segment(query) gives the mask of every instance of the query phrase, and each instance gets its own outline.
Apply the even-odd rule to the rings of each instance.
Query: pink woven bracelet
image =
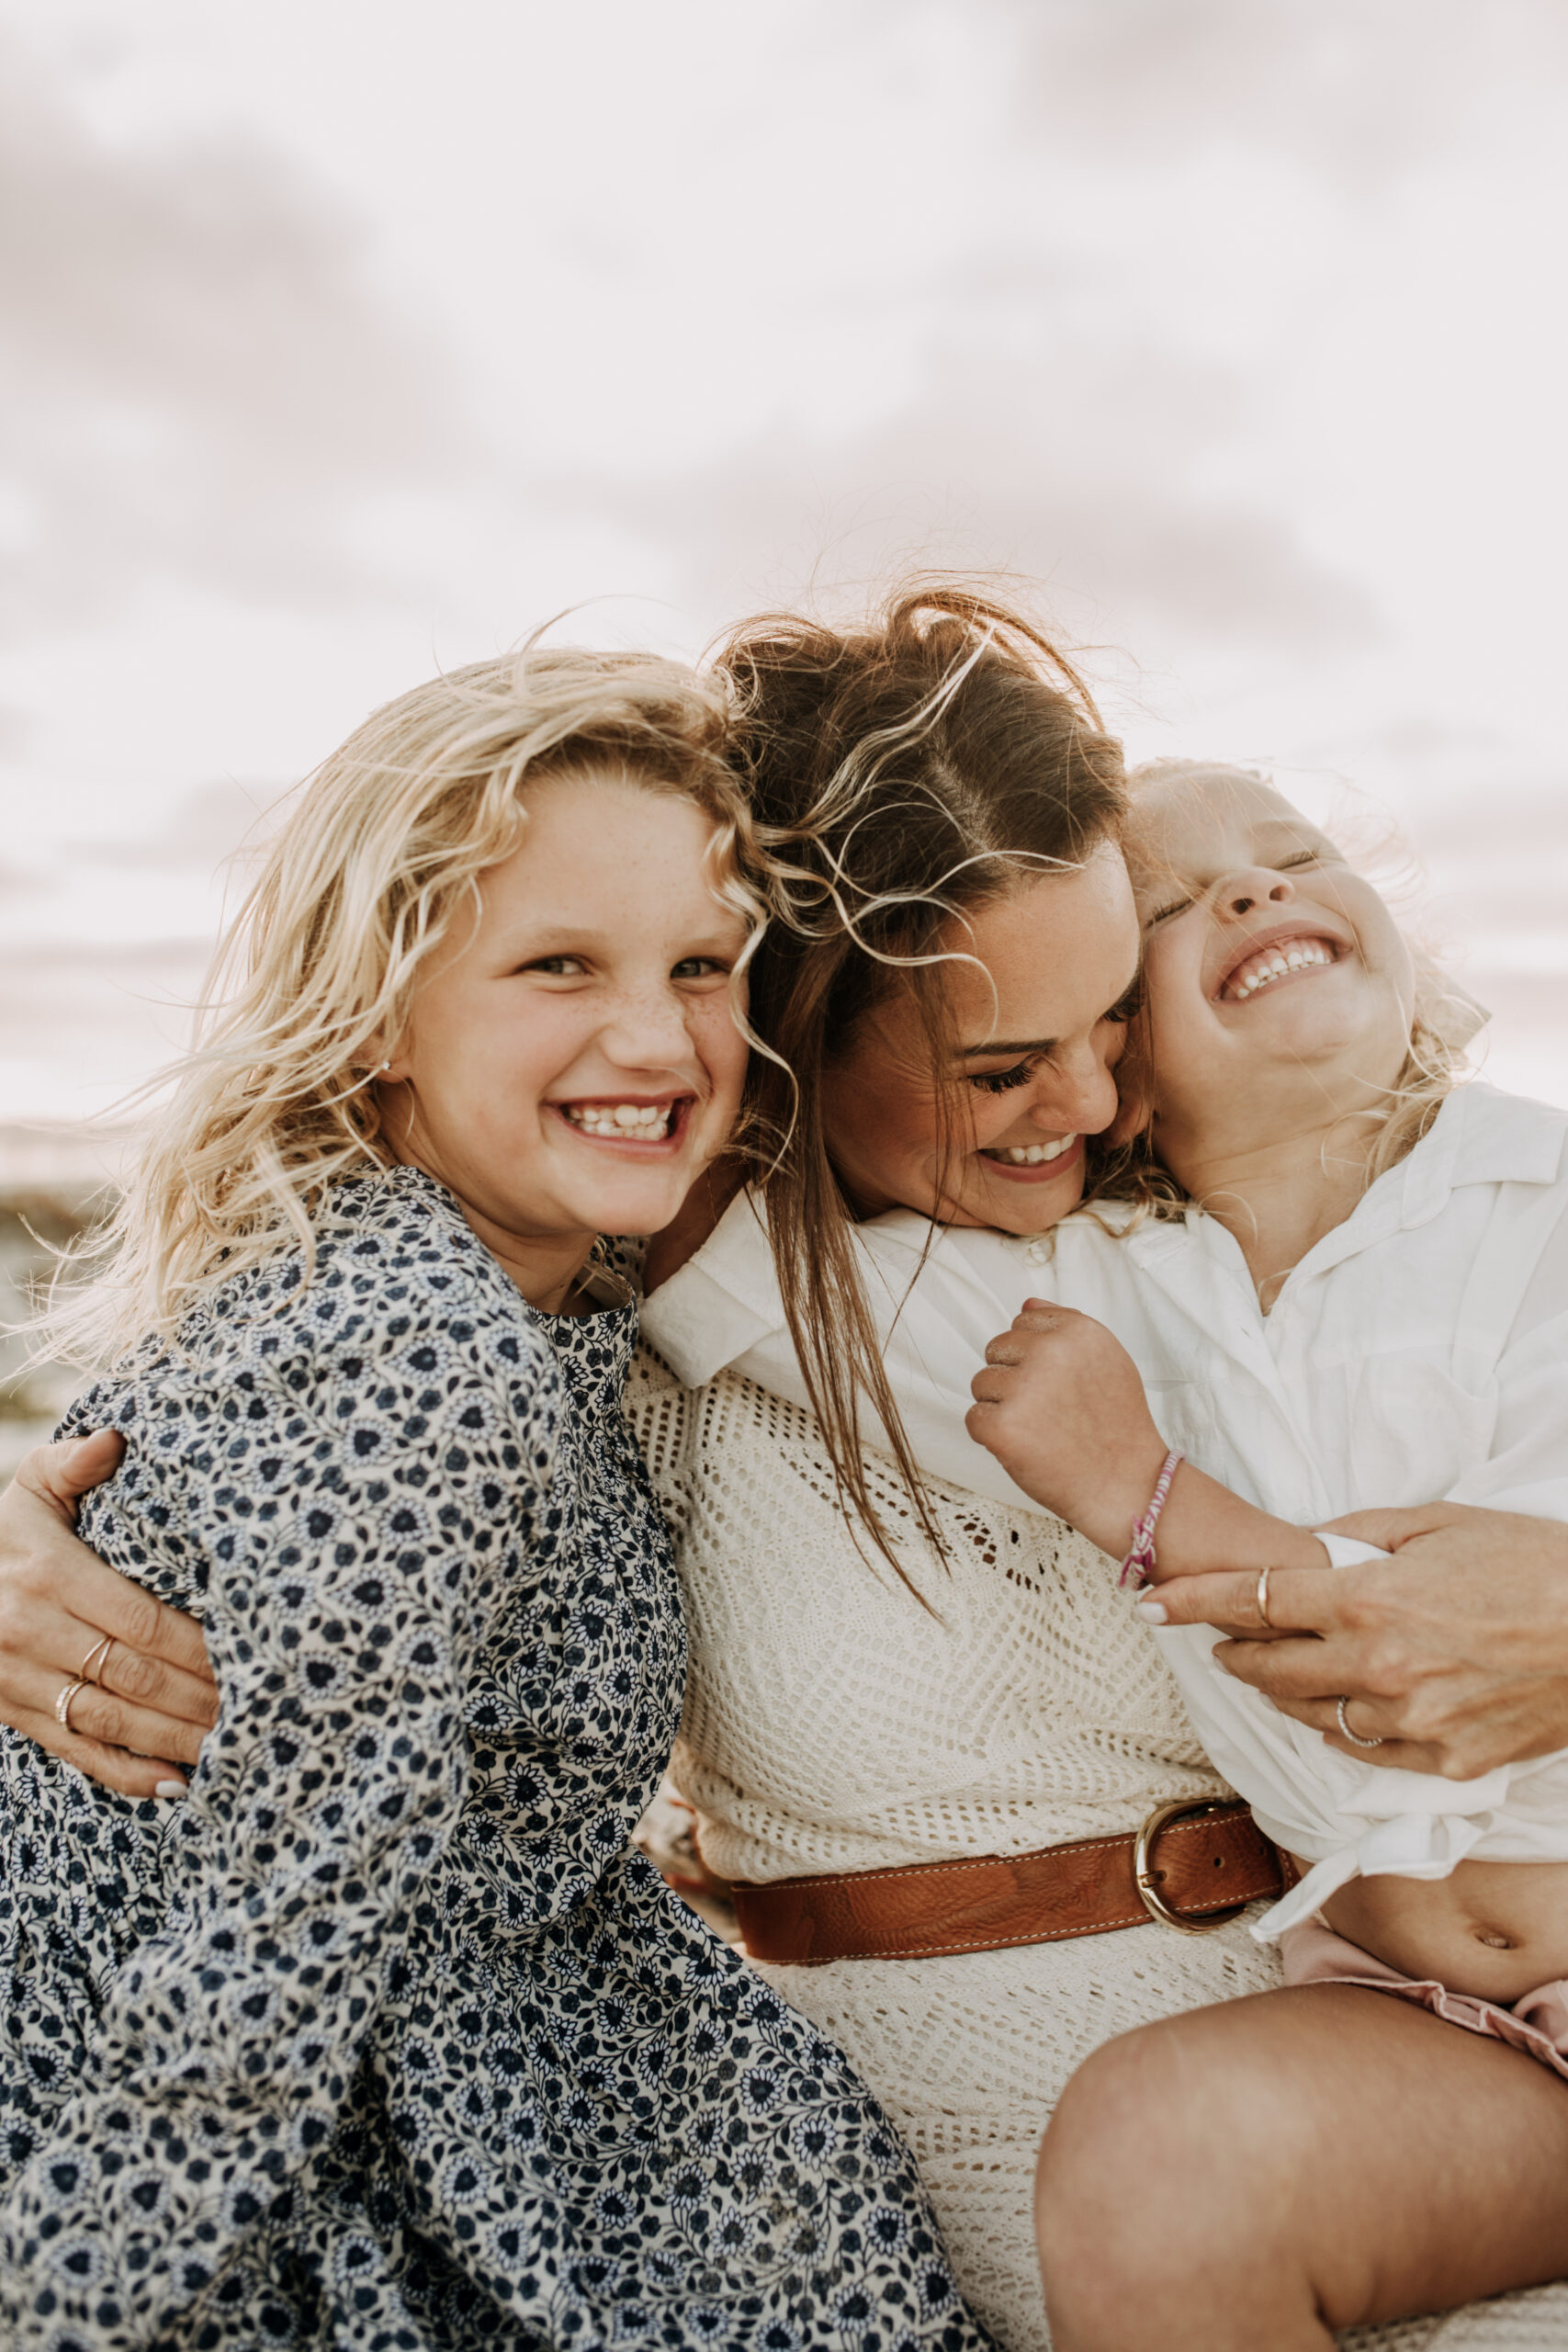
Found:
[[[1131,1585],[1135,1591],[1146,1585],[1155,1562],[1154,1536],[1177,1470],[1184,1459],[1183,1453],[1173,1450],[1167,1454],[1144,1517],[1132,1522],[1133,1545],[1122,1563],[1118,1580],[1119,1586]]]

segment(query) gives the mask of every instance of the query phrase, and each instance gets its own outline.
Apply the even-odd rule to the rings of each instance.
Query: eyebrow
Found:
[[[1048,1053],[1054,1049],[1059,1041],[1053,1038],[1016,1041],[987,1041],[958,1048],[955,1058],[962,1060],[991,1056],[1007,1056],[1021,1057]],[[1118,1006],[1138,987],[1143,976],[1142,956],[1108,1013]]]
[[[1054,1048],[1057,1041],[1054,1039],[1037,1039],[1022,1041],[991,1041],[958,1048],[958,1058],[966,1059],[993,1055],[1010,1055],[1018,1057],[1046,1052]]]

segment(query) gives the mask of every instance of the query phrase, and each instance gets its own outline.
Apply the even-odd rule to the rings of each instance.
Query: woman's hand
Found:
[[[1396,1556],[1322,1574],[1279,1569],[1268,1593],[1272,1638],[1233,1638],[1214,1652],[1226,1669],[1268,1695],[1283,1712],[1326,1733],[1332,1745],[1366,1761],[1463,1779],[1568,1746],[1568,1528],[1554,1521],[1439,1503],[1405,1510],[1361,1511],[1332,1523],[1334,1531],[1384,1548]],[[1161,1587],[1157,1601],[1169,1623],[1207,1623],[1235,1633],[1259,1632],[1254,1577],[1216,1573]],[[1352,1726],[1362,1737],[1382,1736],[1379,1748],[1352,1748],[1337,1731],[1335,1705],[1341,1695],[1353,1703]]]
[[[135,1797],[184,1794],[183,1767],[197,1761],[202,1736],[218,1720],[218,1696],[198,1625],[103,1564],[72,1532],[78,1498],[115,1472],[122,1448],[118,1433],[109,1431],[39,1449],[28,1455],[0,1499],[0,1720],[113,1791]],[[97,1682],[80,1690],[71,1702],[69,1731],[55,1717],[56,1702],[107,1635],[113,1637]]]
[[[1142,1380],[1133,1359],[1105,1326],[1078,1312],[1032,1298],[987,1350],[987,1367],[971,1382],[976,1403],[965,1418],[969,1435],[994,1454],[1020,1489],[1110,1551],[1124,1551],[1130,1524],[1145,1508],[1167,1452],[1147,1405]]]

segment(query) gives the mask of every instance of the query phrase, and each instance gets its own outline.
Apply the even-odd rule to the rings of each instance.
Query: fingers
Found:
[[[177,1671],[164,1690],[173,1712],[206,1726],[213,1720],[211,1698],[200,1701],[189,1686],[213,1684],[199,1625],[105,1565],[30,1497],[23,1498],[39,1523],[24,1527],[24,1547],[15,1552],[0,1576],[0,1709],[3,1713],[6,1666],[13,1657],[73,1670],[103,1634],[112,1635],[122,1650],[159,1661]]]
[[[1272,1568],[1268,1585],[1269,1628],[1264,1628],[1258,1600],[1258,1570],[1226,1571],[1173,1577],[1157,1586],[1157,1602],[1164,1611],[1164,1622],[1170,1624],[1206,1623],[1231,1633],[1253,1634],[1317,1632],[1337,1623],[1335,1602],[1339,1598],[1337,1578],[1315,1568]]]
[[[88,1683],[71,1700],[69,1727],[60,1724],[54,1710],[62,1690],[78,1678],[73,1670],[62,1672],[12,1660],[7,1680],[6,1718],[21,1730],[24,1719],[47,1721],[54,1736],[41,1743],[72,1763],[80,1760],[71,1742],[127,1750],[141,1758],[164,1758],[194,1768],[198,1759],[204,1725],[164,1713]]]
[[[1441,1502],[1409,1507],[1367,1509],[1325,1523],[1328,1530],[1390,1552],[1396,1552],[1403,1544],[1451,1524],[1463,1516],[1463,1507]]]
[[[82,1736],[74,1727],[78,1720],[78,1702],[72,1702],[73,1731],[64,1731],[54,1718],[51,1701],[48,1713],[20,1711],[14,1719],[14,1727],[41,1748],[74,1767],[95,1781],[126,1796],[139,1799],[184,1795],[186,1784],[181,1766],[151,1754],[134,1754]]]
[[[70,1525],[74,1523],[75,1505],[80,1497],[113,1475],[124,1451],[124,1441],[118,1431],[109,1429],[78,1440],[59,1442],[29,1452],[17,1471],[15,1483]]]

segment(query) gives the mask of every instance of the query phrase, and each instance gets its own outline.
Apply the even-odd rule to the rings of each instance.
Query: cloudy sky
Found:
[[[1494,1012],[1491,1074],[1568,1100],[1568,763],[1561,704],[1568,474],[1563,429],[1568,12],[1552,0],[0,0],[0,237],[8,289],[0,397],[0,1123],[96,1116],[170,1049],[221,912],[223,862],[276,797],[386,695],[590,598],[578,637],[694,651],[727,617],[807,593],[840,606],[897,560],[1012,568],[1079,644],[1134,755],[1169,749],[1269,764],[1316,809],[1351,795],[1363,830],[1392,813],[1427,871],[1430,923]]]

